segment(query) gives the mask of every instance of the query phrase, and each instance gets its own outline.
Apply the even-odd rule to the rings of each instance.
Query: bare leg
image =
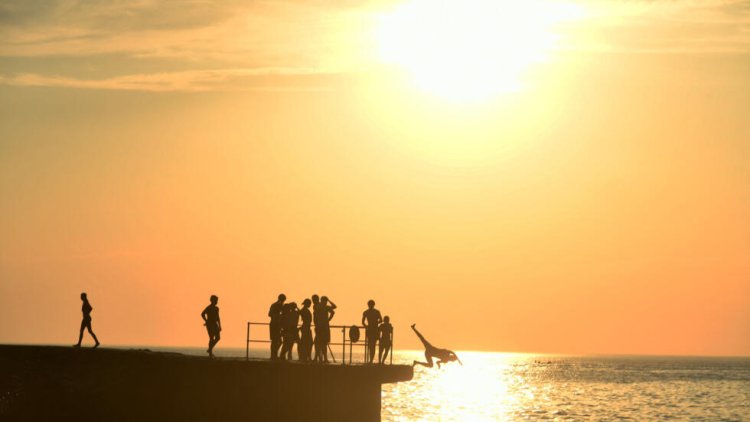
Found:
[[[281,346],[279,358],[282,360],[287,360],[287,344],[283,343],[282,344],[282,348]]]
[[[322,360],[321,343],[322,338],[320,334],[320,331],[316,329],[315,333],[315,337],[313,341],[314,351],[314,356],[313,360],[316,362],[321,362]]]
[[[99,348],[99,340],[100,339],[96,338],[96,334],[94,334],[94,330],[91,329],[91,321],[89,321],[87,325],[86,323],[86,327],[89,331],[89,335],[90,333],[92,338],[93,337],[96,344],[95,343],[94,348],[95,350],[98,346]]]
[[[420,365],[431,368],[432,366],[433,368],[433,362],[432,355],[426,352],[425,355],[427,362],[428,363],[422,362],[416,361],[416,359],[413,363],[413,366]]]
[[[100,344],[100,342],[98,340],[98,339],[93,331],[90,322],[87,327],[88,331],[95,341],[94,349],[95,348],[97,348]]]
[[[379,348],[379,363],[382,364],[384,363],[386,358],[388,357],[391,347],[389,343],[383,344],[381,343],[380,347]]]
[[[425,349],[429,349],[434,348],[422,335],[415,327],[416,324],[412,324],[411,327],[422,342]]]
[[[218,332],[213,338],[213,342],[211,346],[211,351],[213,351],[213,350],[218,342],[219,342],[220,338],[220,334]],[[213,353],[210,354],[213,356]]]
[[[367,359],[367,363],[373,363],[376,351],[377,336],[372,336],[367,337],[368,354]]]
[[[82,340],[83,334],[86,327],[86,325],[85,321],[82,321],[81,324],[79,334],[79,338],[77,344],[74,345],[74,347],[80,347]]]

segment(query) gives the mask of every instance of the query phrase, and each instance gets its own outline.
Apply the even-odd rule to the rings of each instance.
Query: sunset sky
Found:
[[[75,343],[80,319],[79,293],[86,290],[93,306],[93,326],[103,345],[203,346],[207,338],[199,316],[212,293],[218,295],[224,329],[219,347],[244,346],[246,320],[265,321],[269,305],[281,291],[298,303],[313,293],[329,296],[340,308],[333,323],[357,324],[369,298],[394,321],[396,349],[421,346],[407,328],[414,322],[435,345],[461,350],[567,353],[750,355],[750,1],[688,0],[658,1],[449,0],[119,1],[9,0],[0,6],[0,343]]]

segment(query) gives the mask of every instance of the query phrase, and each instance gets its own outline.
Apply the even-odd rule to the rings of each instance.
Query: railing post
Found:
[[[346,327],[342,327],[342,365],[346,365],[346,352],[345,348],[346,342]]]
[[[250,327],[251,323],[249,321],[247,324],[246,344],[246,361],[250,360],[249,359],[249,354],[250,334]]]
[[[394,346],[394,339],[395,335],[393,330],[392,328],[391,337],[391,347],[389,351],[390,355],[390,364],[392,365],[393,354]]]

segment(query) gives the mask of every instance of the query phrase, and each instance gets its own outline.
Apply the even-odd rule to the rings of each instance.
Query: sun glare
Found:
[[[398,6],[381,16],[376,35],[381,57],[385,61],[405,68],[420,89],[451,100],[468,101],[480,100],[519,90],[523,73],[531,64],[546,60],[559,39],[553,31],[556,24],[582,16],[581,8],[571,4],[534,0],[515,1],[489,0],[411,0]]]

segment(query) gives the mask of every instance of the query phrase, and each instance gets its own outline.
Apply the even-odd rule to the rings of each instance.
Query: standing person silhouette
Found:
[[[376,309],[374,300],[369,300],[367,304],[369,308],[363,312],[362,319],[362,324],[365,328],[368,355],[366,357],[366,363],[372,363],[374,359],[379,331],[379,325],[382,321],[381,313]]]
[[[299,311],[299,315],[302,321],[302,324],[299,330],[300,332],[298,347],[298,357],[300,361],[304,361],[306,362],[311,360],[311,353],[313,342],[311,327],[312,321],[312,314],[310,310],[311,300],[307,298],[302,302],[303,306]]]
[[[286,298],[285,294],[279,294],[278,300],[271,305],[268,314],[270,318],[269,331],[271,343],[271,359],[275,360],[279,358],[278,353],[282,343],[281,334],[281,316]]]
[[[213,349],[220,339],[221,326],[219,314],[219,309],[217,305],[218,301],[218,297],[215,295],[210,296],[210,304],[202,311],[201,316],[206,327],[209,339],[207,352],[210,358],[214,358]]]
[[[379,363],[383,364],[388,355],[391,351],[392,343],[393,328],[390,322],[389,316],[385,316],[383,319],[383,323],[380,326],[378,330],[379,334]]]
[[[319,296],[316,294],[312,294],[313,313],[312,311],[315,329],[314,350],[315,350],[314,361],[317,362],[321,361],[322,354],[321,347],[321,342],[323,338],[320,334],[319,328],[324,324],[320,321],[321,317],[321,309]]]
[[[281,360],[292,360],[292,352],[294,345],[298,339],[298,332],[299,312],[295,301],[285,305],[282,316],[282,333],[283,345],[281,351]]]
[[[92,325],[91,324],[92,320],[91,315],[93,308],[89,302],[85,292],[81,293],[80,297],[82,301],[82,321],[80,327],[78,343],[72,346],[75,347],[80,347],[81,345],[84,330],[86,328],[95,341],[95,344],[93,348],[97,348],[100,344],[97,338],[92,329]]]
[[[328,363],[328,345],[330,341],[330,321],[335,314],[336,305],[325,296],[321,296],[317,309],[313,312],[317,318],[315,319],[316,343],[318,349],[317,361],[325,363]]]
[[[420,365],[427,367],[433,367],[433,357],[438,359],[437,364],[439,369],[442,363],[443,364],[453,361],[457,361],[462,365],[461,361],[453,351],[446,349],[439,349],[430,344],[415,327],[416,324],[412,324],[411,327],[422,342],[425,348],[425,356],[427,360],[427,363],[414,360],[413,366]]]

